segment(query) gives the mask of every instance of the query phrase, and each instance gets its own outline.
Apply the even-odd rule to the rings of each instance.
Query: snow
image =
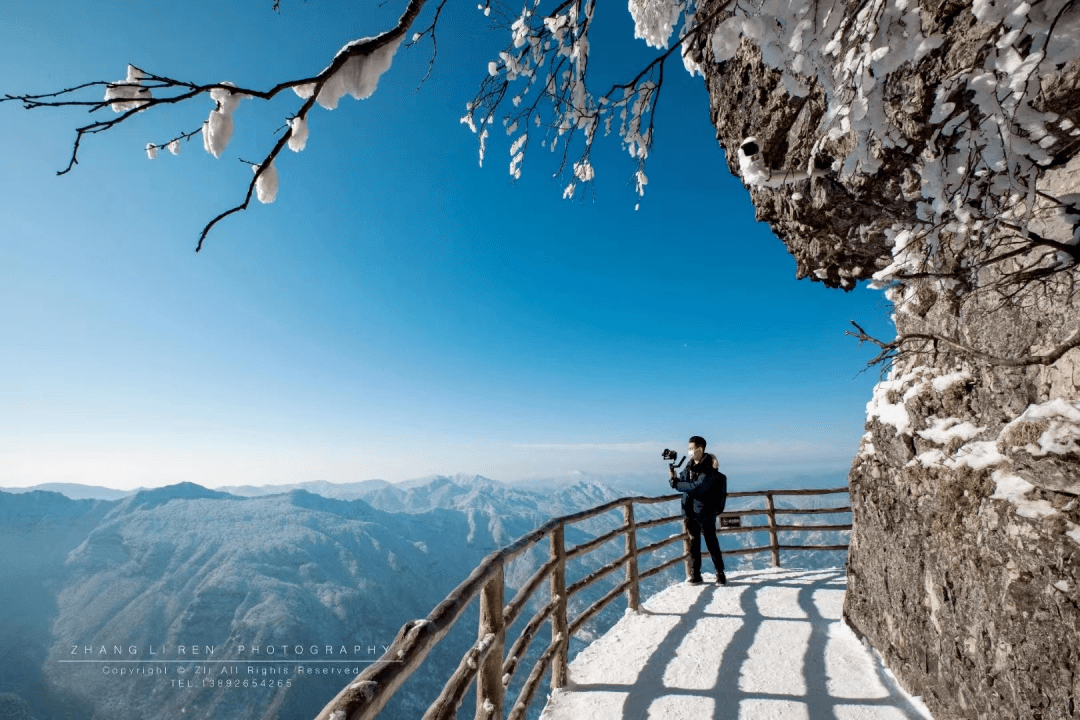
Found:
[[[274,203],[278,189],[278,174],[272,162],[258,177],[256,181],[256,191],[259,201],[265,204]],[[260,166],[254,164],[253,171],[258,172]]]
[[[126,102],[110,102],[110,107],[114,112],[119,113],[139,108],[145,103],[136,100],[145,100],[153,98],[151,91],[140,84],[145,77],[144,73],[132,65],[128,65],[125,80],[115,82],[107,85],[104,100],[130,100]]]
[[[955,459],[949,467],[957,467],[965,465],[975,470],[983,470],[1007,462],[1006,458],[998,452],[996,441],[980,441],[966,444],[958,452]]]
[[[204,148],[216,158],[220,157],[232,136],[234,126],[232,115],[243,96],[239,94],[235,94],[225,88],[215,88],[209,93],[217,105],[203,126]],[[227,85],[230,83],[221,83]]]
[[[1026,498],[1027,494],[1034,489],[1034,485],[1019,477],[998,468],[992,476],[996,484],[995,492],[990,498],[1005,500],[1015,505],[1017,516],[1033,519],[1038,519],[1058,513],[1047,500],[1033,500]]]
[[[966,371],[958,371],[934,378],[931,382],[933,389],[939,393],[943,392],[954,385],[971,380],[971,375]]]
[[[308,129],[306,116],[298,116],[289,120],[289,125],[291,130],[291,134],[288,143],[288,147],[295,152],[300,152],[305,148],[308,137]]]
[[[858,457],[866,457],[874,455],[875,452],[875,448],[872,441],[873,436],[872,432],[867,431],[861,438]]]
[[[684,4],[678,0],[629,0],[628,6],[635,24],[635,38],[644,39],[647,45],[657,48],[666,48],[674,27],[684,8]]]
[[[910,434],[911,419],[905,407],[904,403],[921,384],[916,382],[922,375],[926,369],[921,367],[894,379],[890,378],[880,382],[874,387],[872,399],[867,403],[867,420],[877,419],[896,428],[896,434]],[[900,391],[912,384],[916,384],[902,396],[898,397]]]
[[[887,150],[895,146],[917,152],[915,172],[921,180],[917,225],[898,224],[885,234],[895,244],[893,264],[875,274],[875,288],[887,287],[909,272],[932,272],[952,261],[948,232],[961,238],[981,223],[992,228],[1003,218],[1031,215],[1040,168],[1050,163],[1061,141],[1047,128],[1060,117],[1036,108],[1041,79],[1080,54],[1080,13],[1058,14],[1054,6],[998,0],[977,0],[972,9],[981,22],[1001,27],[989,51],[969,66],[957,68],[927,90],[934,92],[928,123],[939,128],[927,138],[908,137],[909,128],[885,112],[890,74],[907,71],[945,43],[942,37],[924,35],[923,4],[902,0],[866,0],[852,17],[840,0],[749,0],[733,5],[708,39],[715,62],[731,61],[744,41],[757,46],[764,64],[776,70],[790,95],[804,96],[813,82],[822,90],[827,107],[820,134],[805,171],[813,168],[813,156],[830,141],[844,140],[852,149],[833,169],[834,179],[842,183],[876,173]],[[651,44],[667,40],[674,17],[692,12],[694,4],[686,0],[632,0],[631,5],[639,36],[646,36]],[[740,157],[740,172],[746,185],[773,187],[768,171]],[[957,97],[967,92],[971,106],[957,114]]]
[[[742,720],[806,719],[812,717],[834,717],[844,720],[933,720],[922,701],[905,693],[876,656],[841,619],[846,580],[843,569],[811,570],[771,570],[728,573],[728,586],[679,584],[664,590],[643,603],[640,612],[627,614],[606,634],[582,650],[569,666],[569,685],[552,694],[540,720],[620,720],[627,718],[690,720],[721,715]]]
[[[941,445],[947,445],[953,438],[960,438],[966,441],[972,439],[985,430],[985,428],[977,427],[967,421],[962,422],[955,418],[941,418],[934,417],[930,418],[931,427],[915,433],[921,437]]]
[[[383,73],[390,68],[394,56],[404,36],[403,35],[376,48],[369,53],[352,56],[323,84],[316,101],[323,107],[329,110],[335,109],[343,96],[348,94],[357,99],[365,99],[373,94]],[[294,86],[294,92],[302,98],[310,98],[315,89],[312,84]],[[373,38],[366,37],[350,42],[338,51],[337,56],[348,51],[356,45],[371,42]]]
[[[1044,456],[1050,453],[1065,455],[1071,453],[1080,455],[1080,402],[1069,402],[1061,398],[1057,398],[1049,402],[1031,405],[1020,415],[1003,428],[1001,435],[1005,436],[1016,424],[1024,422],[1046,422],[1047,428],[1040,436],[1037,443],[1028,443],[1024,449],[1033,456]]]

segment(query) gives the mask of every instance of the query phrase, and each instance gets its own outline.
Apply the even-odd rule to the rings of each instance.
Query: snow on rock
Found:
[[[858,454],[858,457],[868,457],[874,455],[875,449],[873,442],[872,443],[873,436],[872,432],[866,432],[861,438]]]
[[[867,420],[877,419],[896,428],[896,435],[911,434],[911,419],[905,407],[906,401],[926,390],[931,386],[926,380],[932,374],[928,367],[918,367],[894,379],[890,378],[880,382],[875,386],[872,399],[867,405]]]
[[[931,428],[915,432],[918,436],[940,445],[947,445],[952,439],[959,438],[966,441],[971,439],[983,432],[985,428],[977,427],[967,420],[962,422],[956,418],[941,418],[934,417],[928,418],[931,422]]]
[[[993,476],[996,486],[992,499],[1006,500],[1016,506],[1016,514],[1022,517],[1037,519],[1043,518],[1058,513],[1047,500],[1033,500],[1028,497],[1029,493],[1035,489],[1034,485],[1019,477],[999,469],[994,472]]]
[[[1080,456],[1080,403],[1059,398],[1050,401],[1030,405],[1018,416],[1003,427],[997,439],[997,449],[1009,458],[1013,472],[1041,489],[1075,496],[1080,494],[1080,484],[1075,465]]]
[[[1080,454],[1080,402],[1068,402],[1060,397],[1046,403],[1030,405],[1024,412],[1003,428],[1000,436],[1004,444],[1022,443],[1023,449],[1032,456],[1041,456],[1051,453],[1062,455],[1071,454]]]
[[[957,371],[934,378],[931,382],[933,389],[939,393],[943,393],[949,388],[955,385],[970,381],[972,378],[970,373],[966,371]]]
[[[737,149],[736,128],[784,151],[771,154],[769,171],[807,173],[829,162],[831,180],[874,196],[882,205],[901,212],[872,213],[866,196],[866,216],[833,223],[839,232],[828,239],[872,241],[861,248],[849,247],[839,252],[860,280],[875,275],[879,287],[895,283],[920,264],[924,273],[947,268],[957,254],[951,245],[1001,222],[1020,219],[1037,198],[1033,181],[1067,144],[1068,131],[1055,112],[1042,109],[1045,86],[1080,49],[1080,12],[1061,12],[1061,3],[1006,3],[1004,14],[988,10],[980,27],[962,31],[975,19],[960,6],[945,8],[911,0],[872,0],[857,6],[836,0],[750,0],[727,7],[710,28],[708,46],[687,68],[715,68],[712,83],[714,117],[734,119],[717,123],[729,159]],[[666,39],[665,30],[689,2],[632,2],[639,34]],[[784,240],[790,232],[801,243],[830,247],[817,224],[795,221],[775,228]],[[896,261],[887,269],[866,260],[892,242]],[[800,277],[811,271],[820,250],[796,254]],[[755,167],[741,164],[739,171],[749,186],[762,176]],[[854,284],[834,272],[821,281],[847,289]],[[782,121],[777,114],[808,99],[807,106]],[[911,175],[901,183],[896,162],[902,162]],[[820,196],[812,203],[816,209],[829,204]],[[902,216],[918,205],[918,218]],[[775,95],[774,87],[787,93],[786,102]],[[939,76],[928,68],[952,67]],[[719,94],[727,111],[717,115]],[[942,285],[951,282],[947,272],[939,276]]]

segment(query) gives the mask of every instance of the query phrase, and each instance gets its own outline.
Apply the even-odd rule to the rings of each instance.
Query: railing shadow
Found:
[[[686,561],[691,547],[686,533],[676,532],[642,546],[638,541],[662,526],[682,522],[681,514],[635,519],[635,507],[658,505],[680,498],[679,494],[656,497],[626,497],[551,520],[512,543],[488,555],[426,618],[407,622],[380,659],[362,672],[324,707],[316,720],[373,720],[403,683],[415,672],[475,600],[479,600],[477,643],[466,651],[439,694],[423,715],[424,720],[449,720],[456,717],[466,695],[474,692],[478,718],[526,720],[544,676],[556,691],[566,685],[570,639],[618,597],[624,596],[628,612],[639,612],[641,582]],[[771,553],[773,566],[779,567],[781,551],[846,550],[847,544],[781,544],[780,534],[851,530],[851,524],[780,524],[776,516],[850,514],[851,507],[777,508],[774,496],[821,496],[848,492],[847,488],[774,490],[730,493],[729,497],[763,497],[765,509],[728,510],[721,517],[720,534],[768,532],[769,545],[725,551],[725,555]],[[549,558],[518,589],[512,600],[505,597],[507,566],[518,558],[547,540]],[[565,532],[571,525],[613,512],[621,512],[623,524],[590,540],[568,547]],[[587,555],[621,538],[624,553],[604,565],[586,564],[592,570],[576,581],[568,582],[568,563],[580,564]],[[569,600],[620,570],[623,578],[585,609],[569,617]],[[652,555],[681,541],[682,552],[643,569],[639,560]],[[545,624],[550,627],[550,642],[537,658],[529,649]],[[742,526],[743,518],[766,515],[767,525]],[[536,606],[537,588],[548,585],[547,602]],[[515,697],[507,697],[507,689],[524,678]],[[534,660],[531,668],[519,667],[526,655]],[[527,618],[516,638],[508,634]]]
[[[672,718],[842,720],[870,717],[891,720],[921,720],[925,717],[841,620],[845,577],[842,569],[823,571],[768,571],[731,574],[728,585],[675,586],[654,597],[637,614],[626,617],[605,636],[580,653],[571,666],[568,687],[555,693],[541,720]]]

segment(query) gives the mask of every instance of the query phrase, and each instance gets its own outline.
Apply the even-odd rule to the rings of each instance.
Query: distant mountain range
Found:
[[[85,499],[107,489],[64,484],[55,491],[0,492],[0,688],[0,718],[95,720],[206,718],[297,720],[314,716],[328,699],[389,645],[404,621],[423,617],[489,553],[548,521],[631,493],[589,481],[551,487],[542,492],[477,476],[435,476],[396,485],[378,480],[342,485],[313,483],[291,489],[244,487],[213,490],[187,483],[110,498]],[[475,620],[463,620],[386,710],[386,718],[419,718],[476,634]],[[576,545],[622,524],[617,512],[568,527],[567,545]],[[546,547],[524,555],[507,570],[508,587],[519,587],[546,558]],[[621,538],[579,562],[577,577],[622,554]],[[643,506],[642,518],[678,513],[676,504]],[[682,530],[671,523],[639,537],[640,544]],[[585,639],[621,614],[614,604],[585,634]],[[580,610],[607,589],[599,587],[572,599]],[[682,577],[678,568],[653,582],[665,585]],[[297,676],[301,663],[320,674]],[[654,494],[669,492],[661,481]]]
[[[317,481],[255,486],[251,485],[223,486],[215,489],[244,497],[254,497],[301,490],[331,498],[344,500],[363,499],[370,503],[380,489],[388,491],[391,496],[401,496],[399,492],[441,481],[448,481],[460,485],[468,485],[474,480],[544,495],[561,488],[583,484],[609,486],[621,495],[655,495],[667,492],[665,467],[659,462],[656,473],[614,474],[589,473],[578,471],[558,476],[541,477],[509,483],[492,480],[476,475],[432,475],[395,483],[378,479],[340,483]],[[775,472],[730,472],[729,483],[731,491],[749,491],[767,489],[811,487],[837,487],[846,485],[846,474],[842,471],[819,473],[788,473]],[[125,490],[72,483],[47,483],[24,488],[0,488],[2,492],[23,493],[39,490],[59,493],[73,499],[92,499],[115,500],[147,490],[143,488]]]

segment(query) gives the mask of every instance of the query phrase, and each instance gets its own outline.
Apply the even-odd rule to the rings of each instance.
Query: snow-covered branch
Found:
[[[155,74],[129,64],[125,80],[88,82],[56,92],[41,94],[5,95],[0,101],[20,101],[27,110],[63,107],[84,107],[91,113],[110,108],[118,115],[77,128],[69,164],[57,174],[67,174],[79,161],[79,151],[85,137],[109,131],[139,115],[144,115],[164,106],[174,106],[207,95],[214,101],[215,107],[200,128],[181,133],[163,143],[146,143],[146,153],[152,160],[163,147],[178,155],[181,141],[202,134],[205,149],[216,157],[221,156],[233,134],[234,124],[233,115],[242,99],[270,100],[290,88],[304,101],[286,123],[286,129],[261,162],[253,165],[255,171],[243,202],[219,214],[203,227],[196,249],[200,250],[210,230],[221,220],[248,207],[253,196],[266,203],[275,201],[277,190],[277,172],[273,162],[285,146],[298,152],[304,148],[307,138],[307,114],[316,102],[326,109],[334,109],[346,93],[358,99],[369,97],[375,90],[380,77],[390,66],[396,50],[425,5],[426,0],[410,0],[395,26],[375,36],[362,38],[344,45],[322,71],[309,77],[283,81],[268,89],[240,87],[228,82],[201,84]],[[86,98],[86,91],[105,91],[101,99]]]
[[[543,132],[542,146],[561,155],[556,176],[571,168],[573,176],[562,192],[565,198],[573,197],[577,186],[592,182],[595,176],[590,153],[598,131],[608,136],[615,128],[627,153],[637,162],[636,191],[643,195],[646,184],[645,165],[654,137],[655,117],[667,59],[680,50],[691,73],[701,70],[686,58],[689,45],[704,41],[704,24],[695,20],[696,0],[631,0],[629,7],[635,21],[635,35],[653,47],[665,49],[631,77],[597,93],[590,85],[588,66],[591,51],[590,32],[595,10],[595,0],[564,0],[545,8],[542,0],[533,0],[517,14],[504,10],[499,14],[511,40],[488,67],[488,73],[461,120],[479,137],[481,165],[485,156],[487,139],[498,115],[508,136],[515,137],[511,145],[510,174],[519,178],[524,155],[534,132]],[[706,20],[727,11],[728,0],[712,9]],[[686,22],[672,43],[675,25],[681,16]],[[482,8],[486,16],[492,10],[489,4]]]
[[[519,178],[526,152],[540,132],[540,144],[560,156],[557,173],[573,173],[563,197],[573,197],[576,186],[592,182],[595,176],[590,150],[597,133],[610,134],[615,128],[626,151],[636,163],[635,184],[640,195],[646,187],[645,163],[654,140],[655,118],[667,60],[679,50],[689,71],[701,72],[689,58],[688,47],[708,43],[695,14],[697,0],[631,0],[629,8],[635,22],[635,35],[660,51],[653,60],[628,72],[628,77],[597,94],[589,85],[590,32],[596,0],[529,0],[520,12],[496,0],[486,0],[480,9],[484,18],[491,18],[509,34],[508,46],[488,67],[488,72],[461,121],[478,134],[481,165],[496,113],[502,113],[503,128],[511,138],[510,174]],[[242,87],[229,82],[199,83],[156,74],[131,64],[123,81],[94,81],[47,94],[8,95],[3,99],[21,101],[26,109],[81,107],[92,113],[111,108],[117,115],[78,127],[65,174],[77,165],[83,140],[166,106],[176,106],[209,95],[215,106],[202,126],[176,133],[165,140],[145,143],[146,154],[153,160],[163,148],[177,155],[182,142],[201,134],[206,151],[221,157],[231,139],[241,100],[270,100],[290,88],[304,101],[287,119],[284,134],[257,164],[243,202],[219,214],[202,229],[197,250],[218,222],[247,207],[253,195],[268,203],[276,196],[275,159],[285,146],[298,151],[306,144],[307,116],[314,103],[333,110],[345,93],[359,99],[370,95],[408,34],[408,46],[430,36],[433,49],[428,74],[437,58],[437,31],[447,0],[439,0],[422,30],[411,30],[427,0],[410,0],[396,25],[379,34],[346,44],[323,70],[308,77],[282,81],[267,89]],[[705,19],[709,21],[725,11],[733,0],[722,0]],[[674,28],[681,17],[684,25],[677,34]]]

